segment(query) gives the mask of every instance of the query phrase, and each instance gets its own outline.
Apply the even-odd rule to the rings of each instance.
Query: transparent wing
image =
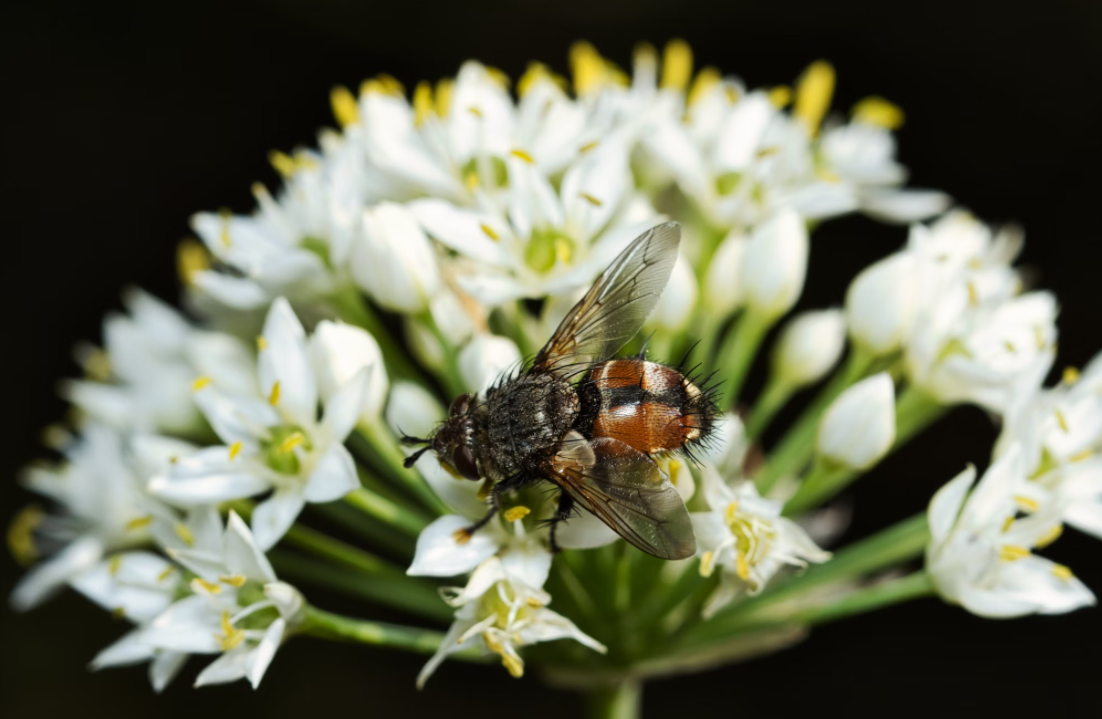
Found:
[[[628,542],[644,552],[663,559],[682,559],[693,556],[697,548],[689,514],[677,491],[652,458],[617,440],[605,437],[587,441],[575,432],[570,432],[552,463],[555,472],[552,480],[573,497],[579,505],[599,518]]]
[[[581,300],[575,305],[533,362],[536,369],[560,372],[579,363],[602,361],[610,357],[637,333],[652,310],[668,281],[677,257],[681,226],[674,221],[653,227],[635,239],[610,265]]]

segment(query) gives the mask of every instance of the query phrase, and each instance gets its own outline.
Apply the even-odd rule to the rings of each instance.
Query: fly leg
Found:
[[[569,518],[572,514],[574,509],[575,501],[572,495],[565,491],[561,491],[559,498],[557,510],[554,516],[549,520],[550,528],[549,532],[550,542],[550,550],[553,554],[558,553],[561,549],[557,543],[556,538],[556,530],[559,523]]]
[[[491,491],[491,506],[486,515],[471,526],[462,529],[457,532],[457,541],[462,544],[469,540],[472,535],[486,525],[501,509],[501,500],[500,495],[504,492],[519,488],[523,484],[524,474],[517,474],[496,483]]]

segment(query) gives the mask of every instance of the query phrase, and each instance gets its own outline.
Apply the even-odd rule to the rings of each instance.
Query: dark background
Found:
[[[313,143],[317,128],[329,124],[328,88],[386,71],[407,84],[451,74],[470,56],[500,67],[514,77],[535,57],[564,72],[569,43],[583,37],[624,66],[636,40],[689,39],[699,61],[740,75],[752,86],[788,83],[814,58],[829,58],[840,73],[835,107],[846,108],[866,94],[882,94],[907,110],[900,151],[916,185],[944,188],[985,219],[1024,223],[1029,237],[1024,259],[1061,298],[1061,363],[1083,365],[1102,345],[1099,329],[1099,198],[1102,3],[1051,0],[1028,11],[1003,3],[873,1],[800,5],[784,2],[473,2],[434,11],[417,3],[293,2],[39,3],[6,4],[0,23],[4,204],[2,277],[4,434],[0,458],[0,522],[30,498],[16,484],[17,467],[40,455],[39,430],[65,410],[53,394],[56,378],[75,373],[69,350],[76,339],[98,339],[100,318],[129,282],[174,298],[173,250],[196,209],[251,208],[250,182],[276,182],[266,151]],[[1004,622],[982,621],[931,599],[816,630],[811,642],[765,660],[647,686],[648,717],[690,709],[709,716],[844,712],[851,715],[982,714],[1016,716],[1060,709],[1097,715],[1101,624],[1098,611]],[[447,664],[420,695],[412,684],[423,657],[301,639],[284,648],[255,696],[245,685],[192,691],[196,661],[161,698],[151,694],[142,668],[86,673],[85,662],[125,628],[73,594],[24,616],[0,608],[0,715],[12,717],[79,715],[192,717],[264,710],[277,714],[345,710],[375,716],[558,716],[581,707],[575,695],[550,692],[533,677],[511,682],[502,670]],[[994,432],[983,413],[964,408],[885,464],[851,494],[858,514],[847,538],[858,538],[920,510],[934,490],[970,461],[983,465]],[[815,238],[806,307],[840,302],[846,280],[869,261],[896,248],[905,231],[854,218],[829,224]],[[1102,544],[1071,532],[1048,552],[1102,593]],[[371,607],[313,591],[320,604],[353,614],[387,617]],[[4,553],[0,594],[7,594],[19,571]]]

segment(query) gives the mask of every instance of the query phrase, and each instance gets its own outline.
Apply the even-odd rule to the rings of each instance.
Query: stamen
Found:
[[[1029,497],[1019,495],[1015,495],[1013,499],[1020,509],[1026,512],[1034,513],[1038,511],[1040,507],[1037,501]]]
[[[201,376],[193,381],[191,389],[194,393],[201,390],[209,385],[213,382],[212,378],[205,376]]]
[[[481,223],[480,228],[486,236],[495,241],[498,241],[500,238],[499,234],[491,227],[485,223]]]
[[[527,152],[521,149],[514,149],[510,151],[511,155],[520,159],[529,164],[535,164],[535,161],[531,155]]]
[[[127,523],[126,528],[127,531],[131,531],[144,528],[150,525],[153,519],[152,515],[146,515],[131,520]]]
[[[201,578],[197,577],[191,581],[192,588],[197,594],[201,590],[209,594],[220,594],[222,590],[222,587],[216,584],[207,581]]]
[[[1004,545],[1000,548],[999,555],[1000,560],[1006,562],[1012,562],[1026,557],[1030,555],[1030,550],[1025,547],[1017,545]]]
[[[1062,378],[1063,384],[1070,386],[1076,384],[1080,377],[1080,371],[1076,368],[1072,366],[1069,366],[1064,369]]]
[[[713,551],[706,551],[702,554],[700,562],[699,572],[702,577],[708,578],[714,573],[715,555]]]
[[[710,66],[702,69],[697,75],[691,86],[687,96],[687,106],[691,107],[702,99],[704,95],[721,82],[721,76],[719,72],[716,68]]]
[[[1087,449],[1074,455],[1069,458],[1069,462],[1074,463],[1082,461],[1091,457],[1093,453],[1090,449]]]
[[[1002,533],[1007,533],[1015,522],[1015,516],[1008,516],[1004,521],[1001,530]]]
[[[195,277],[199,272],[209,270],[211,265],[209,255],[204,245],[196,239],[188,238],[183,240],[177,245],[176,260],[177,274],[184,285],[190,287],[194,285]]]
[[[414,122],[415,126],[420,127],[425,123],[433,109],[433,101],[431,85],[425,81],[420,81],[415,88],[413,96]]]
[[[284,439],[277,447],[277,452],[282,453],[289,453],[295,448],[303,444],[305,440],[305,437],[302,432],[295,432]]]
[[[232,462],[240,453],[243,447],[243,443],[241,441],[237,441],[230,445],[228,455],[229,453],[229,460]]]
[[[829,63],[820,60],[811,64],[801,77],[797,84],[793,115],[803,119],[812,135],[817,134],[822,121],[830,106],[835,84],[835,71]]]
[[[225,652],[233,649],[241,644],[245,637],[244,631],[235,628],[230,620],[230,614],[228,610],[223,610],[221,621],[222,635],[214,635],[222,651]]]
[[[188,527],[182,523],[178,522],[174,526],[174,531],[178,538],[182,541],[184,545],[190,548],[194,546],[195,542],[194,536]]]
[[[56,450],[62,450],[69,444],[72,439],[72,435],[63,425],[56,423],[52,423],[44,428],[41,436],[41,440],[44,446]]]
[[[775,108],[782,109],[790,103],[792,98],[792,91],[788,86],[782,85],[771,89],[768,94],[768,98]]]
[[[463,528],[453,532],[452,537],[456,544],[461,546],[467,544],[473,536],[467,528]]]
[[[108,567],[109,573],[112,577],[116,577],[121,569],[122,559],[122,555],[115,555],[109,560]]]
[[[1034,335],[1036,347],[1040,350],[1044,350],[1046,346],[1043,327],[1036,325],[1034,327]]]
[[[1016,346],[1010,341],[1008,340],[1004,342],[1004,346],[1007,350],[1009,352],[1013,354],[1017,352]]]
[[[269,344],[265,337],[258,335],[256,338],[256,344],[258,351],[263,351],[268,348]]]
[[[749,565],[745,554],[739,552],[736,556],[736,573],[738,577],[744,581],[748,581],[750,577]]]
[[[483,115],[481,110],[476,106],[468,106],[468,112],[476,117],[481,119]]]
[[[739,507],[739,501],[732,501],[727,507],[725,511],[725,518],[728,525],[734,524],[736,520]]]
[[[245,576],[241,575],[233,575],[229,576],[222,575],[218,576],[220,581],[235,588],[243,587],[247,580]]]
[[[857,121],[891,130],[897,129],[903,125],[905,118],[904,112],[897,106],[881,97],[874,96],[863,99],[853,106],[852,113],[853,119]]]
[[[1069,581],[1074,578],[1074,574],[1067,566],[1058,564],[1052,567],[1052,574],[1059,579],[1065,581]]]
[[[1053,411],[1060,429],[1065,433],[1069,433],[1070,430],[1065,416],[1059,408],[1055,408]]]
[[[599,208],[603,203],[598,199],[592,195],[584,192],[579,193],[581,197],[591,204]]]
[[[504,519],[508,522],[513,522],[522,519],[532,511],[528,507],[524,506],[515,506],[504,513]]]
[[[454,93],[454,82],[449,79],[442,79],[436,84],[435,100],[436,112],[442,118],[448,117],[450,110]]]
[[[268,401],[271,406],[275,406],[278,404],[280,397],[280,383],[277,379],[274,383],[269,394]]]
[[[339,125],[344,128],[359,121],[359,111],[355,97],[349,89],[343,86],[336,86],[331,90],[330,97],[332,111]]]
[[[978,306],[980,302],[979,295],[976,287],[973,282],[969,281],[967,284],[968,299],[970,306]]]
[[[604,67],[604,60],[589,42],[579,41],[572,46],[569,53],[569,61],[572,71],[575,94],[581,96],[592,90],[598,89],[601,84]]]
[[[220,241],[223,247],[229,249],[232,245],[232,240],[230,230],[230,223],[233,216],[229,209],[224,208],[218,211],[221,222],[220,237]]]
[[[583,155],[589,152],[597,147],[601,143],[597,140],[594,140],[580,147],[578,152]]]
[[[37,559],[39,554],[34,538],[34,532],[41,524],[46,514],[38,505],[31,504],[26,506],[19,511],[13,519],[8,530],[7,537],[9,549],[12,555],[20,565],[25,566],[29,565]]]
[[[688,43],[680,39],[674,39],[669,42],[664,49],[662,67],[662,73],[659,86],[664,89],[679,91],[684,91],[692,76],[693,58],[691,48]]]
[[[1055,525],[1034,543],[1037,549],[1042,549],[1048,546],[1057,540],[1063,534],[1063,525],[1059,524]]]
[[[173,565],[168,565],[158,576],[157,581],[158,583],[162,582],[166,580],[175,573],[176,569]]]
[[[124,607],[119,606],[111,610],[111,615],[113,619],[117,620],[121,620],[126,618],[126,612]]]

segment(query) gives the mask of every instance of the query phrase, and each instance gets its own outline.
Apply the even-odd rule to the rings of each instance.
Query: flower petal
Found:
[[[253,689],[257,689],[265,673],[281,643],[286,626],[286,622],[281,618],[276,620],[269,626],[259,644],[250,654],[247,664],[247,677]]]
[[[276,490],[271,496],[256,507],[252,517],[252,529],[257,545],[265,551],[271,548],[283,537],[299,515],[305,503],[304,491],[300,488],[286,489],[281,488]]]
[[[316,384],[306,346],[306,337],[302,326],[287,300],[281,297],[274,301],[266,319],[262,335],[267,345],[259,354],[258,362],[261,390],[264,395],[272,397],[274,384],[279,381],[278,400],[278,409],[301,425],[310,426],[315,423],[317,415],[318,394]]]
[[[224,653],[210,664],[197,676],[194,686],[198,687],[217,684],[229,683],[245,677],[248,671],[248,667],[251,651],[244,644],[239,647]]]
[[[64,587],[66,583],[92,569],[103,556],[104,548],[99,540],[90,536],[82,536],[70,544],[55,556],[41,562],[24,575],[15,586],[9,599],[11,607],[16,611],[26,611],[40,604]]]
[[[406,574],[413,576],[456,576],[473,570],[499,550],[497,539],[485,531],[476,532],[464,545],[456,544],[454,533],[471,525],[471,519],[456,515],[447,515],[434,521],[420,533],[417,540],[415,556]]]
[[[276,580],[275,572],[248,527],[235,511],[230,510],[226,529],[223,539],[223,553],[227,567],[231,574],[239,574],[262,583],[272,582]],[[257,507],[257,513],[263,504]]]
[[[305,500],[314,503],[322,503],[334,501],[343,497],[360,486],[355,463],[347,449],[341,444],[334,444],[319,461],[309,478],[305,487]]]

